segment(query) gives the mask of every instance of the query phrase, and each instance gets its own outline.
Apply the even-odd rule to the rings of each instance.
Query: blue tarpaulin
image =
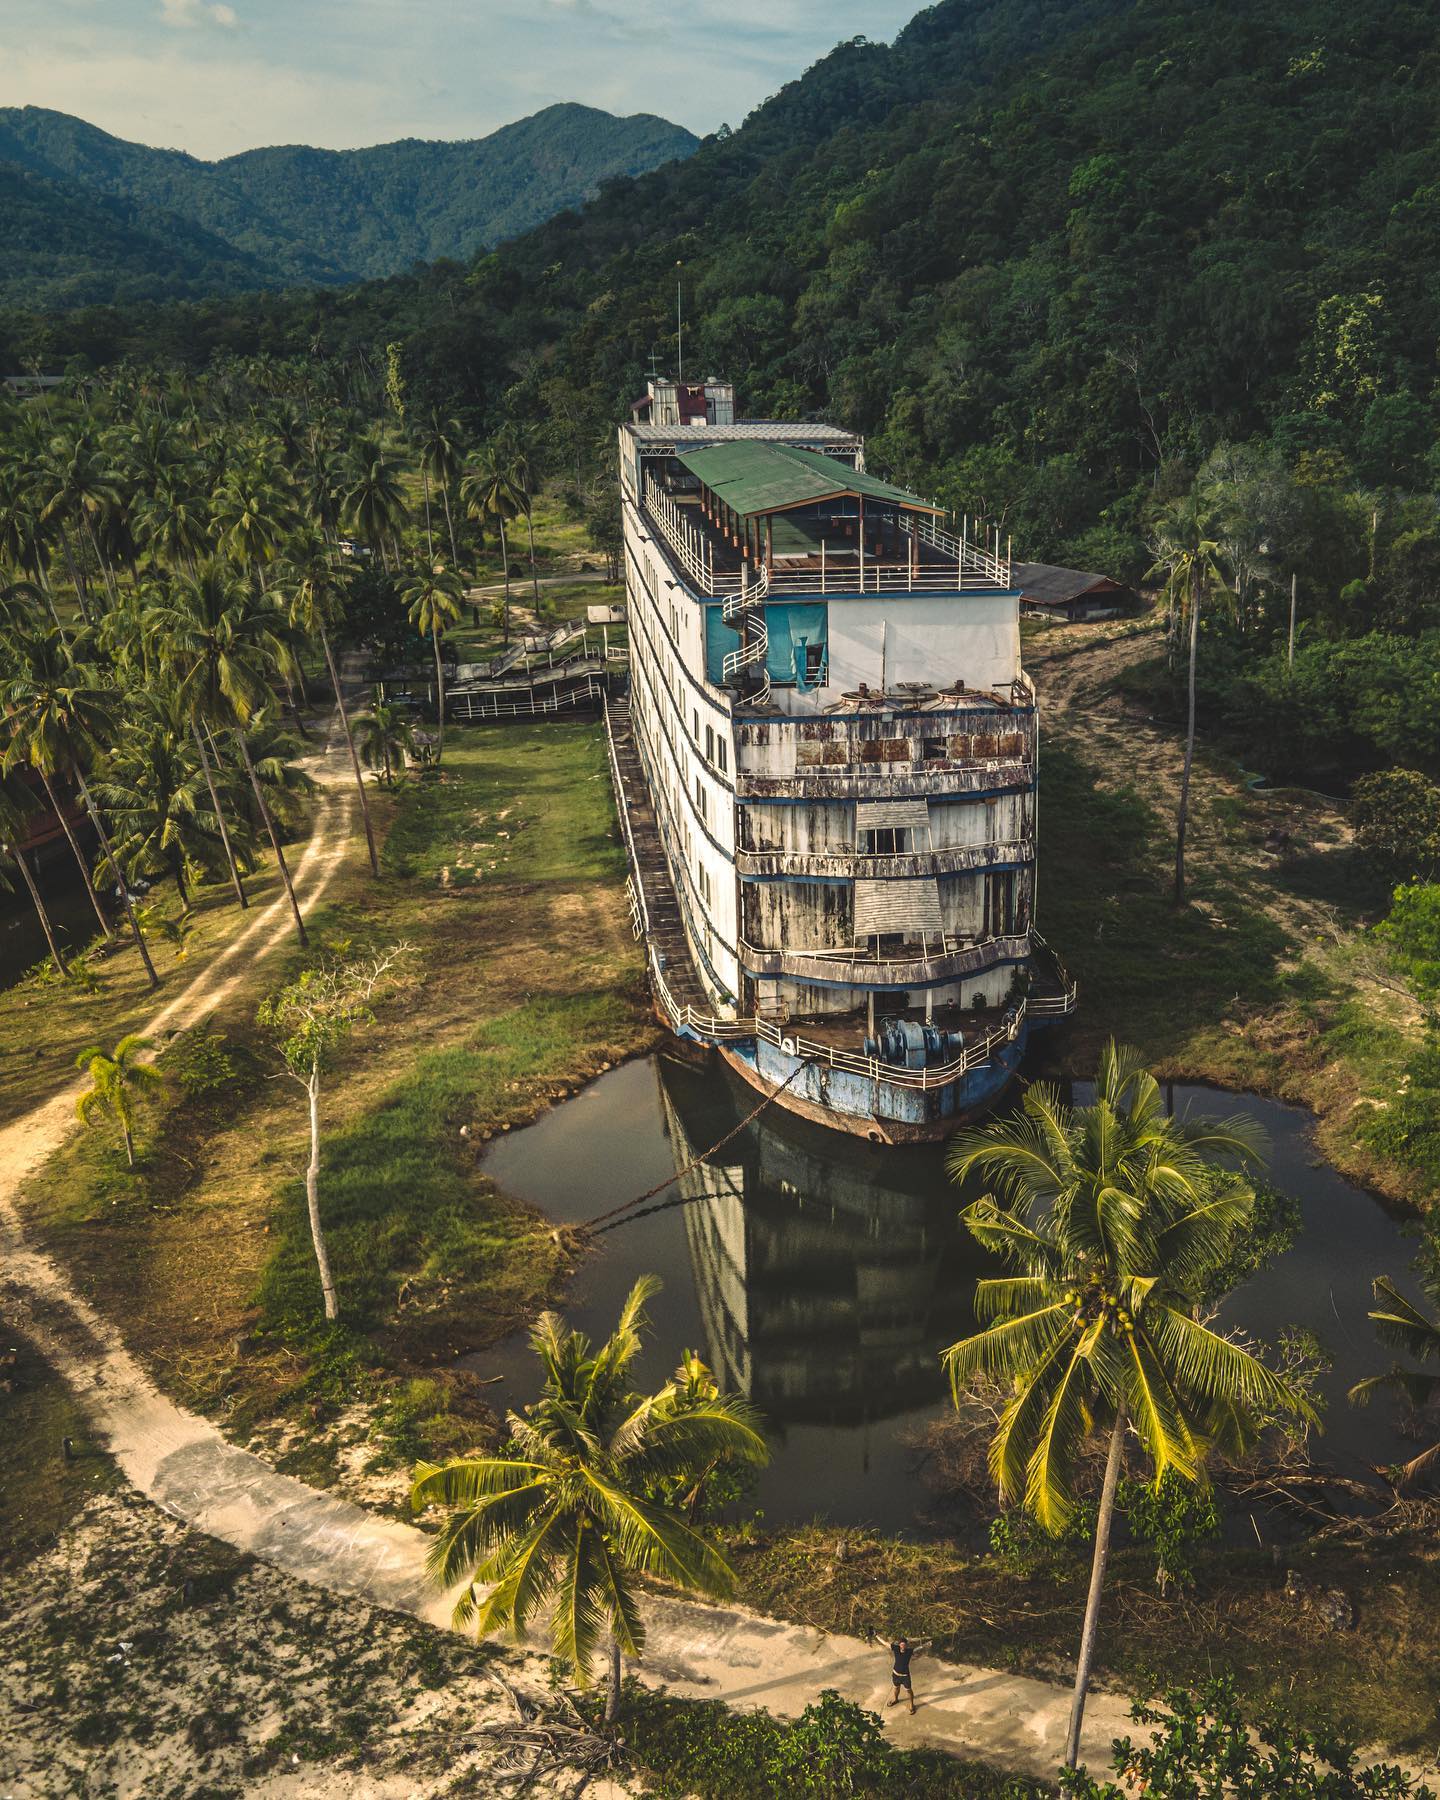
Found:
[[[811,685],[806,678],[807,650],[818,648],[823,655],[828,648],[828,609],[824,603],[810,604],[769,604],[764,608],[768,635],[767,668],[772,681],[799,686],[802,690]],[[709,680],[718,684],[722,678],[724,656],[740,647],[740,634],[723,620],[721,605],[706,605],[706,667]]]

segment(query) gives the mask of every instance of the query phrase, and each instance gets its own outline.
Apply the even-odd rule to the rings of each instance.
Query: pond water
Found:
[[[766,1418],[774,1454],[754,1502],[777,1524],[814,1518],[905,1532],[929,1499],[915,1472],[914,1435],[949,1404],[937,1351],[972,1327],[971,1293],[986,1260],[956,1218],[961,1197],[943,1173],[943,1147],[883,1149],[800,1122],[772,1107],[596,1242],[572,1283],[565,1314],[593,1337],[604,1337],[636,1276],[654,1272],[665,1284],[648,1309],[653,1327],[640,1374],[659,1383],[686,1346],[701,1351],[725,1387],[748,1394]],[[1327,1427],[1316,1454],[1338,1467],[1395,1460],[1415,1450],[1398,1434],[1388,1398],[1357,1411],[1344,1400],[1350,1384],[1389,1362],[1366,1317],[1373,1277],[1387,1272],[1409,1290],[1414,1243],[1376,1201],[1317,1160],[1306,1112],[1268,1100],[1178,1084],[1172,1091],[1176,1111],[1253,1115],[1270,1138],[1272,1180],[1299,1201],[1303,1225],[1292,1248],[1231,1300],[1227,1317],[1272,1340],[1285,1325],[1313,1331],[1335,1362],[1324,1382]],[[718,1062],[702,1070],[661,1055],[621,1066],[530,1126],[494,1143],[483,1166],[498,1184],[564,1222],[586,1221],[663,1182],[733,1131],[756,1101]],[[535,1397],[535,1360],[520,1335],[473,1359],[478,1374],[501,1378],[488,1397],[502,1410]]]

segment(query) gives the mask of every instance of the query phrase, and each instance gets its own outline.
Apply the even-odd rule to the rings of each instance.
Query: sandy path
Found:
[[[227,1441],[215,1426],[162,1394],[109,1323],[72,1290],[59,1265],[27,1243],[15,1199],[26,1181],[75,1126],[73,1087],[0,1132],[0,1306],[74,1388],[97,1434],[131,1484],[170,1514],[306,1582],[445,1626],[450,1603],[425,1580],[425,1534],[309,1488]],[[646,1605],[649,1643],[643,1676],[681,1693],[794,1716],[828,1686],[863,1705],[881,1711],[891,1692],[884,1649],[752,1614],[657,1598]],[[1010,1674],[920,1658],[914,1667],[922,1708],[914,1719],[900,1709],[884,1714],[896,1743],[933,1745],[1037,1775],[1051,1775],[1059,1761],[1069,1701],[1065,1690]],[[148,1034],[191,1027],[219,1007],[259,960],[287,939],[291,928],[283,894],[254,918],[214,962],[158,1010],[144,1028]],[[354,844],[355,810],[344,749],[332,738],[317,769],[326,791],[313,837],[295,872],[297,890],[308,908],[322,896]],[[1129,1726],[1124,1702],[1097,1695],[1087,1718],[1086,1755],[1103,1767],[1111,1740]]]

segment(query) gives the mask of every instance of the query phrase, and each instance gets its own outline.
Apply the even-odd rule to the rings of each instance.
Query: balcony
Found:
[[[974,943],[946,937],[943,950],[921,951],[906,959],[878,960],[859,947],[831,950],[798,951],[761,949],[742,940],[738,954],[747,974],[753,977],[789,977],[797,980],[865,987],[905,987],[978,974],[1003,963],[1021,961],[1029,957],[1032,947],[1029,932],[1013,936],[995,937]]]
[[[668,491],[652,477],[646,478],[641,516],[667,551],[676,573],[690,591],[704,598],[732,598],[743,593],[751,600],[921,592],[1009,592],[1011,585],[1010,559],[962,537],[958,539],[923,517],[906,518],[871,545],[838,537],[833,545],[822,541],[817,553],[775,558],[768,567],[749,558],[705,513],[698,492]]]
[[[1017,840],[931,849],[909,853],[882,855],[864,854],[857,851],[800,852],[771,849],[739,849],[734,857],[740,876],[804,878],[908,878],[954,874],[1034,862],[1034,842]]]

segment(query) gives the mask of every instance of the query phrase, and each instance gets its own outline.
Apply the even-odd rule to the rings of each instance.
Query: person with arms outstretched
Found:
[[[902,1636],[891,1644],[892,1662],[892,1679],[894,1686],[894,1695],[889,1705],[894,1706],[900,1702],[902,1687],[909,1698],[909,1710],[913,1716],[916,1710],[910,1667],[911,1660],[916,1651],[925,1648],[925,1643],[914,1644]]]

